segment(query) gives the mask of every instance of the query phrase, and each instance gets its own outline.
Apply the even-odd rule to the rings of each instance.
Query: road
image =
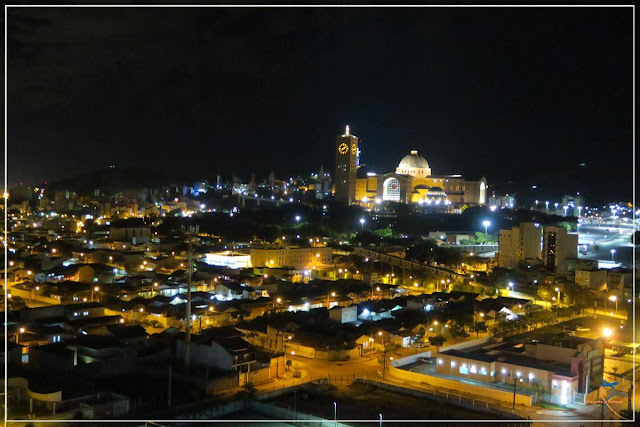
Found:
[[[616,265],[620,265],[624,267],[631,267],[633,259],[633,253],[634,249],[631,240],[635,227],[627,223],[598,222],[588,219],[583,219],[579,226],[579,248],[580,252],[579,257],[582,259],[595,259],[600,260],[603,267],[612,267]],[[611,249],[615,250],[612,261]]]

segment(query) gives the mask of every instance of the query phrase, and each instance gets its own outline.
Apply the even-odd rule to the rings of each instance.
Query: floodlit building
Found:
[[[356,199],[359,203],[372,206],[378,201],[390,201],[402,203],[414,203],[429,206],[441,206],[455,204],[484,205],[487,200],[487,182],[485,178],[470,180],[464,178],[460,175],[433,175],[431,167],[425,158],[418,154],[418,150],[413,150],[400,161],[395,171],[383,174],[368,173],[366,177],[357,179],[356,190]]]
[[[513,342],[481,347],[473,347],[469,349],[458,349],[442,350],[438,355],[436,363],[436,372],[443,374],[490,383],[512,384],[517,381],[520,387],[542,391],[542,399],[559,404],[571,404],[576,398],[576,394],[587,392],[600,384],[603,372],[604,343],[602,338],[592,339],[569,337],[568,338],[543,340],[531,343]]]
[[[499,240],[498,261],[499,267],[508,268],[516,268],[520,263],[533,262],[537,263],[541,258],[542,229],[539,224],[526,222],[513,227],[509,230],[500,230]]]
[[[331,247],[304,247],[280,246],[278,247],[261,247],[251,248],[250,252],[251,264],[255,267],[265,267],[274,268],[287,267],[296,270],[308,270],[331,264],[333,252]]]
[[[205,254],[204,262],[210,265],[228,267],[234,269],[249,268],[252,266],[251,261],[251,255],[230,251],[224,251],[222,252]]]

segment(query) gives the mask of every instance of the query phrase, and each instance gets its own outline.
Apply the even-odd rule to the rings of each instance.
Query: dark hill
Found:
[[[193,184],[194,179],[182,176],[180,177],[168,172],[162,172],[139,168],[121,168],[113,167],[90,172],[53,182],[49,182],[46,187],[48,191],[63,190],[67,190],[74,191],[78,193],[85,193],[92,192],[97,189],[101,190],[104,194],[111,194],[116,193],[124,189],[148,187],[154,187],[171,184]]]

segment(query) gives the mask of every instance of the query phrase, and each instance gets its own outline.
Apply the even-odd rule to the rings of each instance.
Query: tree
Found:
[[[478,337],[479,333],[483,333],[487,331],[488,328],[485,322],[483,321],[473,324],[471,328],[472,332],[476,332],[476,333]]]
[[[388,343],[390,344],[385,344],[382,351],[380,356],[378,357],[378,361],[381,365],[382,363],[383,371],[383,377],[384,377],[387,367],[388,362],[389,364],[389,354],[399,347],[399,345],[394,343]]]
[[[464,327],[464,326],[454,321],[449,329],[449,334],[450,334],[452,338],[456,339],[461,338],[465,338],[469,336]]]
[[[286,365],[287,371],[289,370],[292,365],[292,360],[290,359],[286,361]]]
[[[248,382],[242,385],[242,390],[237,393],[236,396],[238,399],[245,400],[254,400],[254,399],[257,394],[257,389],[253,384],[252,382]]]
[[[440,351],[439,350],[442,346],[447,340],[445,336],[441,334],[438,334],[434,336],[429,338],[429,341],[432,346],[436,347],[436,352]]]
[[[422,347],[424,345],[425,331],[424,327],[421,327],[418,332],[419,333],[415,335],[411,338],[411,342],[410,345],[414,348],[416,353],[418,352],[418,348]]]

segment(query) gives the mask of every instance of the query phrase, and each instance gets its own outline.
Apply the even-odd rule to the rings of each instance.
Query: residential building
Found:
[[[528,263],[538,263],[541,257],[542,229],[538,223],[524,222],[507,230],[500,230],[499,240],[498,261],[498,266],[505,268],[516,268],[518,265]]]
[[[569,234],[565,227],[548,226],[544,228],[543,249],[543,263],[548,269],[557,273],[565,273],[568,269],[568,260],[578,258],[578,234]]]

